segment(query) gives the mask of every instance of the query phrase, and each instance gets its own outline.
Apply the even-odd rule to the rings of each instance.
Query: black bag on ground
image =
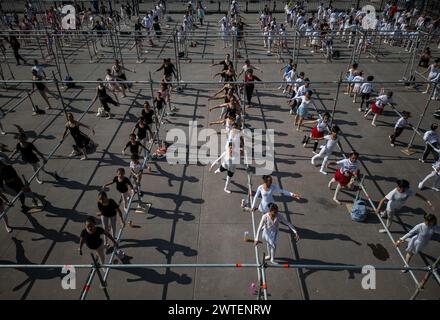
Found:
[[[70,81],[73,81],[73,78],[69,75],[65,77],[64,81],[66,81],[65,84],[67,88],[71,88],[75,87],[75,83]]]

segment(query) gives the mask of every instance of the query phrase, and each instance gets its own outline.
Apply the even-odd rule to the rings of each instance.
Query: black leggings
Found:
[[[423,151],[422,159],[425,160],[427,160],[426,159],[430,153],[432,153],[434,157],[434,160],[437,161],[439,157],[439,154],[434,150],[432,146],[435,146],[433,147],[438,148],[438,144],[433,142],[431,147],[431,144],[426,143],[424,153]]]
[[[254,89],[254,85],[252,84],[249,84],[245,85],[245,91],[248,105],[249,104],[251,104],[252,97]]]
[[[368,108],[368,104],[367,102],[370,98],[370,93],[361,93],[361,103],[359,108],[362,109],[362,107],[365,101],[366,107],[367,110]]]
[[[108,104],[110,103],[111,104],[115,106],[119,105],[111,98],[111,97],[107,95],[107,96],[101,99],[100,100],[101,103],[103,107],[106,112],[110,112],[110,108]]]
[[[14,50],[16,49],[13,50],[15,58],[17,62],[18,65],[20,60],[22,60],[25,64],[26,62],[26,61],[19,53],[18,49]]]
[[[403,126],[402,128],[397,127],[399,128],[395,128],[393,134],[390,136],[391,140],[391,144],[394,144],[396,139],[396,138],[400,136],[404,130]]]
[[[16,194],[20,193],[24,186],[22,182],[19,178],[17,178],[10,182],[7,182],[6,185],[15,192],[16,192]],[[22,192],[19,198],[20,201],[23,207],[25,204],[25,197],[24,192]]]
[[[233,177],[234,173],[234,172],[228,170],[221,165],[220,168],[220,172],[221,172],[227,171],[227,175],[230,177]]]

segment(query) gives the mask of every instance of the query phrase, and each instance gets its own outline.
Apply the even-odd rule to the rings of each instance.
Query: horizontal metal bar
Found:
[[[100,268],[117,269],[150,268],[252,268],[264,266],[266,268],[288,268],[299,269],[322,270],[353,270],[351,271],[361,270],[367,267],[367,265],[363,266],[356,265],[332,264],[273,264],[269,263],[265,265],[261,265],[256,263],[215,263],[209,264],[198,263],[200,264],[101,264]],[[94,268],[94,264],[63,265],[55,264],[51,265],[27,264],[7,264],[5,265],[0,265],[0,269],[55,269],[73,267],[73,268],[82,269]],[[384,266],[380,266],[368,265],[368,267],[373,268],[376,270],[391,271],[409,270],[416,271],[432,271],[429,266],[423,267]]]
[[[151,82],[148,80],[116,80],[112,81],[80,80],[73,80],[71,81],[63,80],[58,82],[63,84],[66,83],[88,83],[92,84],[105,83],[103,84],[116,82],[117,83],[130,83],[134,85],[139,84],[148,84]],[[226,82],[219,83],[218,81],[187,81],[181,80],[179,81],[168,81],[165,83],[170,84],[184,85],[189,84],[210,84],[221,85],[226,83]],[[396,81],[372,81],[371,84],[416,84],[433,83],[433,81],[414,81],[398,80]],[[44,83],[55,83],[55,80],[41,80],[37,81],[31,80],[0,80],[0,83]],[[340,84],[359,83],[364,83],[367,81],[353,81],[343,80],[339,81],[333,80],[335,81],[309,81],[310,84],[335,84],[342,83]],[[277,84],[286,83],[286,81],[278,80],[280,81],[256,81],[252,83],[256,85],[273,84]],[[243,84],[243,81],[228,81],[227,83],[232,84]],[[152,84],[160,84],[162,81],[154,81],[153,79]]]

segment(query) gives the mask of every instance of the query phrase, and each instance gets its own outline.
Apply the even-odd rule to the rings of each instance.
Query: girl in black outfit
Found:
[[[177,70],[175,66],[171,63],[171,59],[169,58],[167,59],[163,59],[163,63],[161,67],[156,70],[155,72],[157,72],[161,70],[164,70],[164,76],[163,80],[167,81],[171,81],[172,79],[173,74],[175,78],[177,78],[177,74],[176,72]]]
[[[143,118],[148,126],[152,125],[153,123],[153,118],[155,115],[154,111],[152,110],[150,105],[148,101],[145,101],[144,104],[144,109],[143,109],[141,114],[141,118]]]
[[[116,216],[119,215],[122,228],[125,224],[124,219],[121,211],[118,204],[112,199],[109,199],[105,191],[101,191],[98,196],[98,204],[97,204],[99,211],[97,214],[98,218],[100,216],[105,231],[109,233],[115,238],[116,236]],[[105,235],[104,240],[104,246],[108,247],[107,246],[107,238]]]
[[[153,29],[155,32],[156,37],[159,41],[162,33],[161,30],[160,22],[159,24],[159,19],[156,15],[156,17],[154,17],[153,25]]]
[[[103,108],[106,113],[106,118],[108,119],[112,118],[111,109],[110,111],[109,103],[115,106],[119,106],[118,102],[115,101],[107,94],[105,85],[101,82],[97,86],[96,90],[96,94],[94,98],[92,103],[96,101],[99,98],[101,104]],[[102,79],[98,78],[97,81],[102,81]],[[100,114],[98,111],[98,115]]]
[[[68,119],[60,142],[62,142],[69,131],[73,138],[75,142],[71,156],[76,155],[82,153],[83,155],[82,160],[88,159],[87,156],[86,148],[94,144],[92,140],[85,134],[80,131],[81,126],[91,130],[92,134],[96,134],[95,133],[94,129],[78,121],[74,120],[74,117],[72,113],[67,114]]]
[[[122,154],[125,155],[125,151],[127,148],[131,148],[130,149],[131,154],[140,154],[139,149],[141,146],[145,151],[146,149],[146,148],[140,141],[136,139],[136,136],[133,132],[131,135],[130,133],[129,139],[130,139],[128,143],[127,143],[122,151]]]
[[[228,69],[214,75],[213,78],[214,78],[219,75],[223,78],[224,82],[236,81],[236,74],[234,69],[232,65],[229,65]]]
[[[248,69],[246,72],[244,82],[244,87],[246,95],[248,108],[249,106],[250,108],[253,93],[255,85],[254,86],[254,81],[261,81],[261,79],[254,75],[253,74],[253,69]]]
[[[114,177],[113,180],[107,183],[103,186],[103,189],[112,184],[116,183],[116,188],[121,194],[124,205],[124,210],[125,212],[128,208],[128,202],[129,198],[133,195],[133,186],[130,180],[126,177],[125,176],[125,172],[124,168],[118,168],[117,171],[117,176]]]
[[[21,152],[21,157],[24,162],[32,165],[34,172],[36,172],[40,166],[39,159],[35,153],[36,153],[40,156],[44,163],[48,162],[47,161],[42,153],[37,149],[33,143],[27,141],[27,137],[24,133],[20,133],[18,137],[18,142],[15,149],[9,158],[12,158],[17,152]],[[44,183],[40,178],[41,176],[39,171],[36,176],[36,181],[40,184]]]
[[[157,92],[157,97],[154,98],[153,103],[153,104],[158,111],[161,112],[164,107],[165,107],[166,103],[166,102],[160,91]]]
[[[96,220],[92,217],[88,217],[86,220],[85,227],[82,231],[80,235],[79,254],[82,255],[82,248],[85,243],[88,248],[94,251],[98,254],[101,264],[105,264],[105,247],[102,239],[101,238],[102,233],[107,237],[113,242],[115,247],[117,246],[116,239],[115,241],[114,237],[102,228],[96,226]]]
[[[47,94],[50,93],[47,87],[44,83],[37,81],[41,81],[44,80],[42,76],[39,76],[37,70],[32,70],[32,79],[34,82],[32,83],[33,87],[33,91],[38,90],[43,99],[45,100],[48,105],[49,106],[45,109],[50,109],[52,108],[48,98]]]
[[[3,183],[17,194],[19,194],[25,187],[22,180],[18,175],[15,169],[10,165],[5,164],[0,161],[0,188],[3,188]],[[24,192],[20,195],[19,199],[22,205],[21,208],[23,212],[27,212],[30,208],[25,205],[25,194]],[[33,192],[31,195],[33,201],[35,205],[39,205]]]
[[[143,118],[140,118],[137,123],[133,129],[132,133],[134,134],[137,129],[137,140],[144,146],[146,146],[148,140],[148,136],[147,132],[149,133],[150,141],[152,141],[153,137],[153,133],[151,129]]]
[[[9,41],[9,42],[14,54],[14,56],[17,62],[17,65],[20,65],[20,60],[21,60],[25,63],[23,64],[27,64],[26,60],[19,54],[20,44],[16,37],[14,36],[10,36]]]

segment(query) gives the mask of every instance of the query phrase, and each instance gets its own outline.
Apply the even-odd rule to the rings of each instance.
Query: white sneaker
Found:
[[[43,181],[42,181],[38,179],[36,179],[37,183],[41,185],[42,183],[43,185]]]
[[[423,184],[421,183],[418,184],[418,189],[421,189],[419,190],[423,189]]]
[[[283,87],[283,85],[280,85],[278,88],[278,90],[281,90]]]
[[[320,170],[320,174],[321,173],[325,175],[329,174],[328,173],[322,170]]]
[[[380,228],[379,233],[386,233],[387,232],[386,229],[381,229]]]
[[[283,94],[287,94],[285,93],[287,92],[284,88],[283,93]]]
[[[431,187],[431,191],[432,190],[437,192],[440,191],[440,189],[439,189],[435,187]]]
[[[315,165],[314,159],[312,159],[311,162],[312,165]]]
[[[231,194],[231,191],[225,188],[224,191],[229,194]]]
[[[289,115],[293,115],[293,110],[291,109],[289,113],[291,114]]]

